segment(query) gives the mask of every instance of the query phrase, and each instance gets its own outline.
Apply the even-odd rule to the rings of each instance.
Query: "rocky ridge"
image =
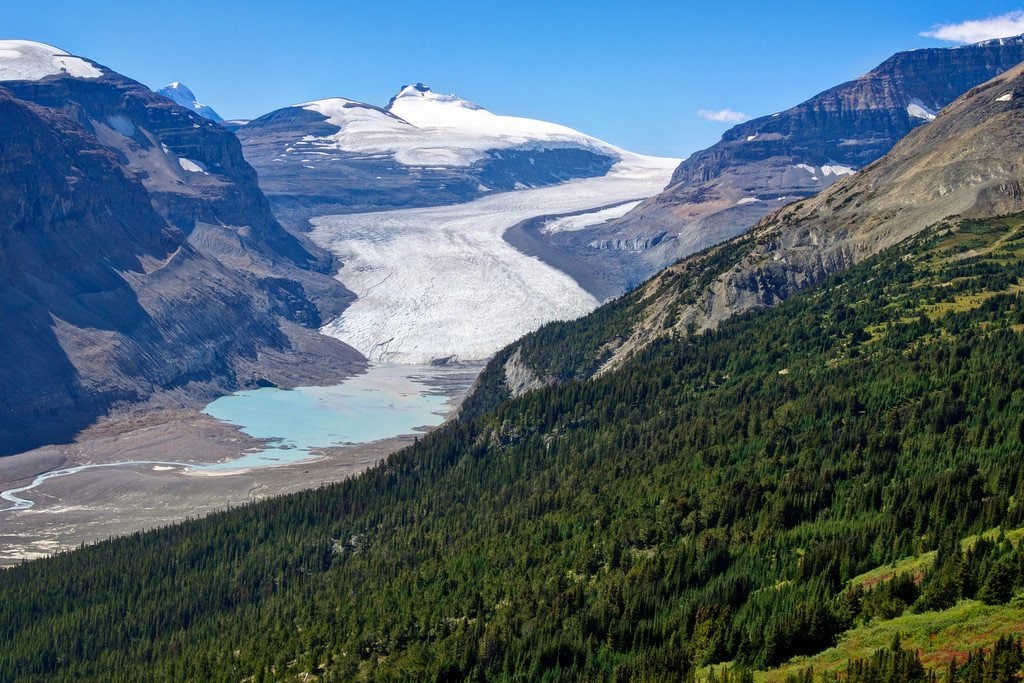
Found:
[[[886,156],[815,196],[789,205],[764,218],[750,233],[682,261],[658,274],[633,296],[643,309],[629,333],[608,344],[603,371],[613,367],[661,335],[713,329],[724,319],[749,310],[770,306],[842,269],[926,229],[958,219],[991,216],[1024,210],[1024,63],[971,90],[940,112],[930,125],[919,127],[898,143]]]

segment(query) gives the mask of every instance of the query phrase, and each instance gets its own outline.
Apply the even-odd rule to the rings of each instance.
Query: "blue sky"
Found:
[[[820,91],[865,72],[897,50],[957,44],[921,35],[937,26],[1006,15],[1022,6],[981,0],[933,0],[925,4],[868,0],[852,3],[810,2],[738,2],[484,1],[302,2],[217,1],[131,2],[40,0],[8,3],[0,15],[0,37],[39,40],[95,60],[155,88],[179,79],[226,118],[250,118],[293,103],[337,95],[382,105],[405,83],[423,81],[437,91],[456,93],[497,112],[560,122],[637,152],[682,156],[715,142],[732,123],[704,120],[696,112],[727,109],[754,117],[787,108]],[[969,26],[944,30],[944,35],[962,40],[977,33]],[[1013,15],[998,25],[1024,20],[1024,15]],[[995,24],[982,24],[982,34]]]

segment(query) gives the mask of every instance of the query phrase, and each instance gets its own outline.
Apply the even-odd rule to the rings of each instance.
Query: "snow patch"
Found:
[[[918,118],[927,121],[933,121],[936,117],[936,112],[926,106],[918,100],[914,99],[906,108],[908,115],[913,118]]]
[[[619,218],[642,202],[638,200],[598,210],[547,220],[541,228],[540,232],[548,235],[560,232],[578,231],[607,222],[614,219]]]
[[[995,101],[1000,102],[1005,102],[1012,101],[1013,97],[1013,93],[1012,91],[998,97],[997,97]]]
[[[134,136],[136,132],[136,128],[130,120],[122,116],[108,116],[107,121],[108,125],[114,130],[124,136],[130,138]]]
[[[746,205],[761,201],[757,198],[753,197],[743,197],[735,203],[738,205]]]
[[[73,56],[55,47],[37,42],[22,40],[0,40],[0,81],[27,80],[36,81],[53,75],[63,75],[86,79],[98,78],[103,75],[102,71],[92,64],[83,59]]]
[[[206,166],[200,162],[182,157],[178,159],[178,161],[181,168],[186,171],[196,173],[206,173],[207,171]]]
[[[801,163],[793,166],[793,168],[805,171],[811,175],[813,180],[818,180],[819,176],[841,176],[854,174],[857,171],[851,167],[835,163],[823,165],[819,168],[806,164]]]
[[[856,172],[853,168],[846,166],[834,164],[830,165],[825,165],[821,167],[822,175],[828,176],[829,175],[834,175],[839,176],[856,174]]]
[[[755,140],[758,136],[758,134],[752,134],[754,135],[747,136],[746,141],[749,142]]]

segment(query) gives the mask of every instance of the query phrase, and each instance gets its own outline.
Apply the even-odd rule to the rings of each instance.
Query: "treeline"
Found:
[[[357,479],[27,564],[0,574],[0,680],[412,680],[678,680],[709,664],[732,661],[741,669],[762,668],[826,648],[860,619],[970,596],[1004,597],[1007,566],[1011,594],[1021,583],[1019,552],[1007,543],[979,541],[969,558],[950,540],[1022,523],[1020,455],[1024,437],[1024,299],[1015,288],[1023,271],[1013,244],[1020,220],[923,237],[889,251],[772,310],[739,317],[710,334],[663,339],[617,371],[590,381],[573,380],[575,362],[567,359],[561,384],[505,402],[482,398],[463,420],[446,425]],[[846,589],[849,579],[869,569],[933,549],[941,559],[921,586],[893,583],[853,603]],[[597,339],[587,318],[557,329],[560,336]]]

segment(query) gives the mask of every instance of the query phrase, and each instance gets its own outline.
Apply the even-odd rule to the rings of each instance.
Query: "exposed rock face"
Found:
[[[199,251],[265,279],[285,277],[300,283],[307,301],[296,309],[294,320],[317,328],[321,322],[337,317],[354,296],[330,275],[337,269],[332,256],[309,242],[286,231],[271,212],[270,204],[257,183],[256,172],[244,158],[239,140],[227,129],[176,104],[129,78],[102,67],[103,75],[92,80],[58,76],[32,81],[10,81],[2,84],[18,97],[63,113],[79,123],[103,145],[116,152],[121,163],[145,185],[159,214],[179,228]],[[296,299],[290,294],[278,303],[288,305]]]
[[[506,384],[512,397],[518,397],[531,390],[546,387],[549,383],[539,378],[521,359],[521,349],[516,349],[507,360],[504,365],[504,375]]]
[[[0,316],[0,352],[7,361],[0,377],[0,455],[67,438],[113,407],[149,400],[196,407],[221,393],[267,381],[283,385],[337,379],[359,368],[363,359],[348,346],[315,333],[322,320],[342,308],[350,294],[326,274],[331,259],[288,234],[274,218],[232,133],[106,69],[100,76],[86,79],[56,73],[36,80],[6,81],[0,89]]]
[[[615,348],[607,367],[613,367],[635,350],[668,331],[709,329],[736,313],[772,305],[850,265],[914,235],[928,227],[960,218],[985,217],[1024,210],[1024,63],[970,91],[941,112],[931,124],[915,129],[883,158],[814,197],[791,204],[762,220],[749,234],[671,266],[649,282],[637,295],[645,310],[629,338]]]
[[[788,110],[742,123],[727,131],[720,142],[682,161],[664,192],[644,202],[619,219],[593,229],[553,236],[552,240],[561,250],[582,253],[595,248],[620,245],[629,254],[608,254],[610,261],[627,272],[621,284],[623,288],[636,284],[676,260],[745,231],[784,203],[812,195],[886,154],[903,136],[933,119],[936,112],[973,87],[1013,67],[1024,60],[1024,37],[951,48],[922,49],[896,54],[866,75],[824,92]],[[636,244],[649,246],[637,251]]]

